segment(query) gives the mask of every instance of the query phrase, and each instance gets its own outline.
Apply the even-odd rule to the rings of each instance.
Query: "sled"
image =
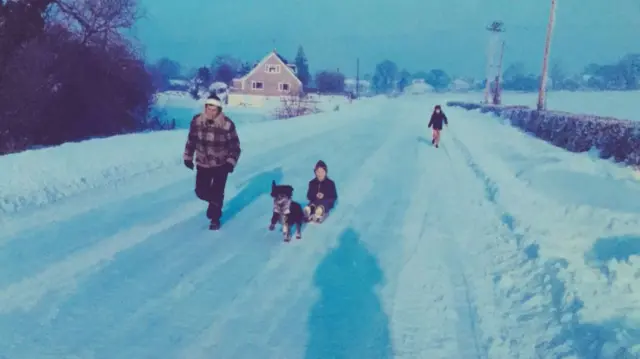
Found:
[[[307,223],[312,224],[320,224],[324,222],[327,218],[330,215],[327,213],[323,214],[320,218],[316,218],[310,219],[307,221]]]

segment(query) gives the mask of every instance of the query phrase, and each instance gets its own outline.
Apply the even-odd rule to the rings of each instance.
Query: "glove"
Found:
[[[193,161],[185,160],[184,161],[184,165],[188,168],[192,170],[194,169],[194,166]]]
[[[227,162],[222,166],[225,171],[229,173],[232,173],[234,170],[234,166],[231,164]]]

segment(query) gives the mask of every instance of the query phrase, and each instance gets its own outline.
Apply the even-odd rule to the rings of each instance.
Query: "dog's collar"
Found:
[[[281,202],[276,201],[278,200],[274,200],[273,210],[274,212],[282,215],[284,214],[288,214],[290,213],[291,199],[286,199],[288,200]]]

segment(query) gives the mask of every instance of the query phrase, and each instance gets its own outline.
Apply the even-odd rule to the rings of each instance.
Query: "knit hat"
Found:
[[[314,168],[314,171],[318,169],[318,168],[322,168],[326,171],[324,172],[328,172],[328,170],[327,166],[325,162],[321,160],[319,160],[316,164]]]
[[[205,102],[205,105],[212,105],[222,109],[222,102],[215,94],[211,94]]]

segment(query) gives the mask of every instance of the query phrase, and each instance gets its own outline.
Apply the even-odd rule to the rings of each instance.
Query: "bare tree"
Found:
[[[74,32],[79,37],[82,44],[88,44],[106,47],[111,43],[122,43],[122,35],[119,31],[131,28],[143,15],[142,11],[138,8],[137,0],[51,0],[55,7],[50,16],[65,23],[70,31]]]
[[[276,109],[274,113],[275,118],[280,119],[286,119],[321,112],[316,106],[317,102],[308,97],[301,93],[281,97],[281,106]]]

